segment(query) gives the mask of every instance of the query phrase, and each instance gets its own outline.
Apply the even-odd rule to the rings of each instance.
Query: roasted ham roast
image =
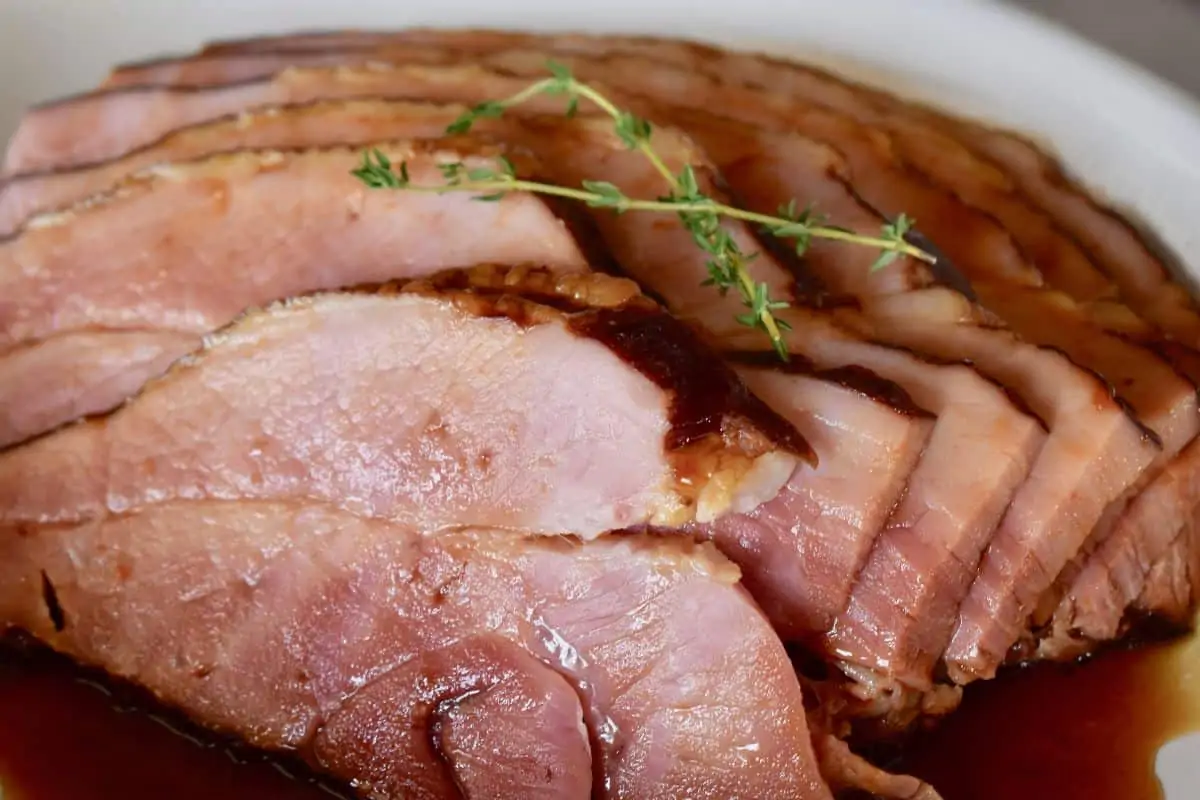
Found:
[[[1149,616],[1188,627],[1200,576],[1194,521],[1200,504],[1200,311],[1133,227],[1089,197],[1023,137],[939,113],[799,64],[687,42],[640,37],[419,29],[299,34],[213,44],[196,54],[117,67],[99,90],[31,109],[8,145],[0,187],[0,623],[143,688],[201,724],[305,761],[369,797],[830,797],[846,789],[894,798],[936,798],[936,787],[880,770],[855,754],[861,740],[896,736],[952,711],[969,685],[1019,661],[1074,658],[1124,636]],[[788,359],[739,321],[741,299],[711,286],[712,258],[674,217],[577,205],[525,189],[490,198],[465,193],[368,189],[353,173],[367,152],[404,165],[409,188],[430,189],[468,170],[569,187],[601,179],[629,197],[663,198],[686,166],[704,196],[765,216],[808,202],[848,235],[869,236],[914,216],[909,241],[937,258],[898,257],[878,269],[871,249],[815,238],[803,251],[751,223],[726,219],[721,230],[777,302]],[[628,142],[596,103],[546,94],[447,134],[471,107],[515,94],[546,75],[548,57],[651,126],[656,163]]]

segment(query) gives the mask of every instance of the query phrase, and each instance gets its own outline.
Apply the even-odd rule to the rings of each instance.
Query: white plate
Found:
[[[1200,104],[1145,72],[1057,28],[1010,7],[974,0],[737,0],[730,2],[687,0],[608,0],[584,4],[559,0],[436,0],[427,4],[393,0],[0,0],[0,137],[7,138],[23,108],[31,103],[90,88],[117,62],[190,50],[209,39],[290,30],[356,26],[444,25],[638,32],[696,37],[812,61],[937,104],[1019,129],[1042,141],[1102,197],[1150,224],[1195,279],[1200,271]],[[1195,797],[1200,781],[1200,741],[1189,739],[1165,748],[1158,763],[1172,800]]]

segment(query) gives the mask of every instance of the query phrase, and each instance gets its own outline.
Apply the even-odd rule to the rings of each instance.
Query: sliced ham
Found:
[[[1194,614],[1200,592],[1200,544],[1197,540],[1197,519],[1193,517],[1192,523],[1181,530],[1164,555],[1152,565],[1141,593],[1126,614],[1133,618],[1149,616],[1164,621],[1182,631],[1190,631],[1195,625]]]
[[[1094,324],[1080,308],[1067,297],[1048,292],[990,286],[978,288],[985,304],[999,312],[1025,338],[1059,348],[1079,363],[1097,371],[1115,386],[1118,394],[1161,441],[1162,447],[1156,460],[1128,490],[1109,507],[1083,547],[1057,578],[1055,588],[1043,599],[1033,621],[1035,629],[1045,627],[1048,615],[1098,547],[1124,523],[1124,512],[1130,502],[1169,466],[1174,464],[1183,448],[1196,439],[1200,424],[1195,385],[1151,349],[1107,333]],[[1191,460],[1184,459],[1172,470],[1179,476],[1197,469]],[[1200,498],[1199,491],[1180,501],[1194,505]],[[1167,527],[1178,528],[1178,521]]]
[[[197,343],[199,337],[229,321],[244,309],[302,292],[411,277],[492,260],[505,264],[532,261],[565,270],[586,270],[587,262],[567,225],[541,199],[517,193],[496,204],[482,204],[462,195],[439,196],[370,191],[349,173],[361,161],[359,152],[341,147],[303,152],[261,150],[151,167],[66,210],[36,217],[0,245],[0,374],[12,379],[0,382],[0,446],[18,441],[85,414],[106,411]],[[438,163],[450,159],[499,166],[487,156],[453,151],[417,153],[408,145],[383,146],[396,159],[408,158],[415,179],[438,174]],[[474,236],[454,235],[467,228]]]
[[[791,372],[771,378],[773,405],[818,443],[818,470],[798,471],[782,495],[742,523],[738,533],[723,537],[728,552],[735,555],[750,576],[748,580],[780,629],[794,636],[814,636],[827,628],[846,600],[846,594],[872,540],[906,485],[906,480],[926,442],[933,422],[897,389],[881,379],[871,385],[848,370],[832,375]],[[371,141],[380,136],[437,135],[462,109],[387,103],[349,103],[282,109],[197,128],[165,140],[158,156],[195,156],[205,149],[218,151],[249,144],[277,147],[305,147],[329,141]],[[492,124],[493,132],[513,131],[511,125]]]
[[[0,620],[21,626],[75,659],[136,683],[203,724],[262,748],[304,758],[318,771],[346,781],[369,797],[442,797],[465,791],[491,797],[731,797],[740,793],[805,800],[829,799],[812,752],[800,689],[782,645],[737,582],[737,569],[715,552],[678,539],[605,538],[587,544],[470,530],[425,534],[313,504],[192,501],[162,504],[78,526],[30,528],[36,535],[4,534]],[[60,631],[46,615],[46,596],[64,616]]]
[[[397,70],[397,84],[394,85],[400,85],[400,83],[412,83],[412,80],[405,78],[402,81],[398,74],[403,73],[411,73],[414,71],[409,69],[404,71],[402,67],[402,70]],[[506,94],[506,92],[497,92],[497,94]],[[376,70],[376,75],[381,71]],[[446,85],[446,82],[443,82],[442,86]],[[444,93],[439,96],[444,96]],[[611,77],[610,75],[605,77]],[[982,543],[979,544],[982,546]]]
[[[1055,611],[1050,629],[1039,644],[1038,655],[1048,658],[1073,658],[1102,642],[1114,639],[1124,632],[1128,611],[1146,590],[1152,591],[1156,580],[1163,576],[1177,574],[1179,565],[1187,566],[1196,511],[1195,499],[1200,493],[1200,444],[1200,440],[1189,445],[1180,456],[1167,465],[1141,493],[1129,503],[1110,534],[1080,568]],[[1187,615],[1189,597],[1169,611],[1174,620]]]
[[[799,354],[792,354],[788,366],[780,368],[774,351],[744,351],[725,354],[749,388],[796,427],[818,454],[817,468],[798,473],[775,498],[746,514],[727,515],[708,532],[744,571],[744,583],[784,638],[804,642],[829,629],[847,601],[851,577],[859,572],[875,537],[902,496],[911,475],[928,442],[936,420],[894,383],[857,364],[821,370]]]
[[[1110,387],[1091,372],[1081,370],[1059,351],[1026,345],[1010,335],[971,324],[972,313],[960,298],[943,292],[894,298],[875,306],[875,323],[886,316],[889,337],[932,354],[954,359],[968,353],[978,369],[1013,388],[1051,430],[1026,482],[1021,486],[987,547],[960,610],[944,659],[952,678],[961,682],[993,676],[1023,633],[1044,592],[1082,547],[1108,507],[1121,499],[1162,451],[1157,442],[1115,398]],[[931,324],[936,319],[964,321],[954,326]]]
[[[1200,343],[1200,316],[1186,290],[1178,284],[1143,235],[1118,214],[1096,202],[1051,159],[1022,136],[952,117],[804,64],[685,41],[643,37],[558,34],[542,35],[506,31],[413,29],[389,32],[347,32],[263,38],[204,52],[211,57],[226,55],[269,57],[327,55],[334,50],[361,54],[375,50],[439,46],[475,54],[513,48],[528,48],[598,58],[632,55],[668,64],[719,82],[754,89],[769,87],[774,92],[890,128],[903,156],[932,178],[947,181],[945,158],[954,158],[953,182],[962,197],[963,181],[981,177],[1003,194],[969,192],[971,202],[1002,219],[1022,244],[1057,281],[1054,285],[1073,294],[1106,291],[1097,279],[1106,276],[1141,314],[1194,348]],[[1086,247],[1087,263],[1054,232],[1029,213],[1041,212],[1057,229]]]
[[[1071,567],[1089,536],[1100,542],[1111,528],[1096,523],[1107,520],[1194,436],[1200,423],[1194,387],[1167,362],[1129,342],[1105,334],[1089,322],[1070,301],[1040,289],[977,284],[982,302],[1042,348],[1023,343],[1007,332],[971,324],[972,312],[954,299],[947,304],[908,298],[895,303],[902,313],[886,313],[887,301],[868,306],[870,335],[943,358],[966,359],[1006,386],[1051,426],[1052,443],[1039,456],[1034,474],[1059,477],[1048,483],[1040,479],[1015,498],[998,535],[1008,537],[1019,524],[1032,547],[1047,554],[1047,563]],[[767,213],[793,197],[830,197],[838,191],[836,162],[803,141],[772,134],[725,133],[709,125],[698,138],[731,163],[724,173],[735,193],[753,209]],[[973,538],[943,538],[934,546],[928,543],[925,558],[899,559],[878,547],[859,581],[875,606],[884,606],[905,585],[938,600],[945,616],[945,596],[954,591],[963,600],[991,531],[986,529]],[[826,245],[811,247],[804,261],[828,287],[866,300],[921,286],[918,275],[901,271],[888,276],[869,275],[861,253]],[[1055,351],[1062,350],[1111,378],[1165,442],[1158,450],[1112,398],[1098,407],[1095,396],[1112,390]],[[835,222],[867,235],[879,229],[880,217],[844,191],[837,200]],[[988,631],[987,639],[1004,627],[1015,638],[1031,607],[1027,598],[1012,619],[966,610],[966,626]],[[934,554],[952,558],[958,569],[957,586],[930,584]],[[913,622],[898,618],[874,629],[875,640],[904,641],[900,633],[913,627]],[[1012,642],[991,645],[988,654],[978,654],[989,676]],[[949,640],[916,640],[910,647],[932,661]],[[904,581],[886,577],[900,563],[920,563]],[[841,621],[840,636],[853,639],[865,636],[851,621]],[[934,615],[926,605],[913,615],[926,626]],[[1030,580],[1023,569],[1003,590],[1012,592],[1016,582]],[[1156,457],[1156,468],[1147,470],[1150,457]],[[969,672],[959,669],[955,676],[966,679]],[[947,620],[946,635],[957,626]]]
[[[947,548],[938,559],[937,575],[951,569],[954,577],[937,578],[905,590],[917,592],[911,602],[899,606],[910,609],[910,613],[892,613],[895,604],[870,601],[866,610],[855,610],[856,615],[879,632],[854,648],[838,646],[877,667],[897,661],[899,653],[871,654],[886,645],[884,633],[893,623],[907,629],[921,621],[926,627],[938,629],[931,637],[900,637],[905,644],[905,663],[920,662],[911,672],[914,682],[926,684],[934,661],[950,635],[955,607],[965,593],[971,567],[988,538],[1039,445],[1041,436],[1036,422],[1022,416],[992,387],[968,388],[979,376],[947,380],[950,371],[927,370],[914,359],[879,356],[882,361],[868,365],[871,370],[894,370],[886,376],[895,381],[900,376],[910,382],[916,379],[921,394],[920,405],[950,410],[956,399],[978,392],[983,413],[1010,415],[1012,429],[996,428],[993,442],[1011,431],[1014,459],[996,459],[997,474],[984,476],[969,489],[957,493],[962,501],[981,502],[978,510],[968,511],[964,508],[943,535],[969,532],[966,543]],[[861,566],[876,532],[890,509],[906,470],[898,465],[893,454],[889,456],[890,482],[878,488],[875,501],[866,506],[877,510],[864,519],[863,532],[839,545],[837,531],[826,530],[838,517],[810,512],[797,502],[787,509],[762,508],[758,516],[768,515],[773,525],[763,526],[753,520],[724,536],[727,552],[736,552],[740,558],[765,559],[767,553],[775,553],[778,548],[767,544],[794,541],[795,535],[780,532],[795,527],[796,519],[811,520],[812,544],[802,550],[820,546],[821,557],[806,557],[793,546],[788,568],[775,566],[773,586],[757,585],[760,596],[778,598],[767,604],[777,622],[786,632],[812,634],[826,629],[835,620],[847,598],[853,576]],[[274,136],[296,146],[310,143],[312,137],[347,136],[352,140],[372,133],[422,135],[451,121],[460,109],[440,110],[398,103],[353,103],[341,105],[327,104],[248,116],[240,123],[217,123],[183,132],[164,141],[162,152],[172,154],[172,143],[185,149],[207,146],[216,149],[243,144],[248,136],[255,143],[271,143]],[[541,120],[543,133],[550,125],[554,133],[539,136],[537,131],[522,133],[516,126],[498,123],[489,125],[488,131],[500,131],[546,153],[546,165],[552,169],[568,169],[562,176],[572,183],[593,172],[597,162],[581,162],[580,139],[555,121]],[[912,538],[908,533],[915,519],[925,518],[931,532],[910,546],[923,553],[932,547],[933,527],[941,517],[928,515],[926,508],[942,506],[935,498],[946,492],[944,475],[950,462],[939,458],[926,458],[919,473],[919,484],[939,487],[934,494],[910,491],[905,505],[893,515],[894,536]],[[606,226],[618,260],[629,270],[632,258],[645,262],[645,253],[657,253],[655,264],[659,269],[677,258],[657,250],[658,245],[639,244],[644,239],[655,242],[667,238],[648,231],[631,240],[632,232],[645,224],[625,218],[618,223],[599,221],[602,229]],[[684,314],[700,313],[701,304],[711,304],[710,293],[697,284],[695,290],[687,289],[691,279],[664,281],[660,275],[650,282],[657,292],[670,292],[675,310]],[[947,422],[936,441],[945,441],[944,448],[974,429],[989,428],[963,411],[960,433]],[[471,90],[466,82],[470,75],[461,73],[456,84],[450,71],[444,71],[442,95],[457,91],[460,96]],[[861,363],[862,357],[851,350],[826,364],[831,368]],[[703,317],[710,327],[727,326],[733,310]],[[899,591],[895,577],[872,580],[880,592]],[[903,556],[903,563],[930,565],[930,556],[916,552]],[[797,498],[811,497],[812,482],[795,490]],[[921,439],[910,432],[900,438],[892,437],[891,442],[915,442]],[[925,603],[935,603],[942,611],[931,616],[922,610]],[[546,150],[542,142],[568,142],[553,153]],[[605,158],[611,143],[602,137],[598,158]],[[634,193],[659,192],[661,187],[653,182]],[[877,569],[896,563],[896,558],[888,554]],[[868,492],[856,493],[859,504],[867,504]],[[994,494],[978,488],[991,485],[988,481],[997,481]],[[844,248],[850,257],[870,252]],[[952,422],[961,418],[958,410],[950,416]],[[908,447],[910,461],[915,448]],[[751,585],[760,577],[756,570]],[[949,580],[957,589],[943,585]],[[596,123],[595,130],[600,131],[603,123]],[[864,273],[868,263],[858,265]],[[796,579],[807,574],[807,582]],[[783,598],[793,598],[790,606]],[[936,617],[937,625],[928,624]],[[731,521],[730,528],[740,527]]]

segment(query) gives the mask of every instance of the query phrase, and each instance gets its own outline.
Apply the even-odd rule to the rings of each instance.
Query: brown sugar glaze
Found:
[[[1156,800],[1162,796],[1154,771],[1154,757],[1160,745],[1188,730],[1200,728],[1200,688],[1192,686],[1187,672],[1200,669],[1200,640],[1192,640],[1113,651],[1078,665],[1038,665],[969,688],[963,706],[934,731],[918,736],[887,766],[921,776],[935,786],[946,800],[1021,800],[1086,798],[1090,800]],[[59,659],[6,651],[0,654],[0,781],[4,800],[212,800],[328,800],[342,790],[287,777],[279,765],[219,745],[174,733],[157,712],[122,709],[122,703]]]

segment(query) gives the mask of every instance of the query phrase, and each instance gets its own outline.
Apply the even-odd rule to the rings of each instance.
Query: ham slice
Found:
[[[202,335],[228,322],[245,309],[298,293],[416,276],[491,260],[501,263],[536,262],[564,270],[587,270],[588,262],[567,225],[541,199],[517,193],[496,204],[480,204],[468,197],[371,192],[348,173],[359,163],[360,153],[341,147],[303,152],[262,150],[152,167],[67,210],[33,218],[18,234],[0,242],[0,423],[0,446],[21,440],[85,414],[106,411],[197,344]],[[487,155],[451,151],[417,153],[408,145],[383,146],[395,158],[409,158],[415,179],[438,174],[438,164],[448,159],[497,166]],[[475,236],[454,236],[453,230],[471,229]]]
[[[427,298],[417,283],[397,298],[354,296],[302,301],[250,318],[220,335],[200,370],[189,359],[108,420],[78,425],[33,444],[44,457],[15,462],[0,491],[12,521],[75,522],[164,499],[310,499],[428,531],[468,525],[592,537],[622,527],[712,520],[729,509],[748,510],[775,495],[809,448],[793,429],[758,401],[684,328],[639,295],[627,281],[481,269],[470,278],[482,288],[464,297]],[[493,292],[511,287],[580,306],[569,314]],[[304,381],[268,392],[243,388],[302,366]],[[438,380],[428,367],[432,358],[450,365]],[[564,380],[563,364],[580,369],[576,380]],[[404,398],[401,405],[380,402],[381,397]],[[508,385],[517,374],[529,380]]]

